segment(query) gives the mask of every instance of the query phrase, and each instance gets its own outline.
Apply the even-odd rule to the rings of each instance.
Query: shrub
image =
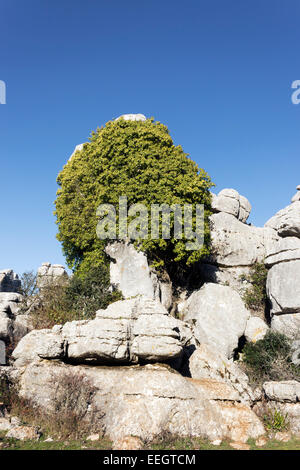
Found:
[[[253,382],[271,380],[285,380],[292,379],[296,377],[300,377],[300,367],[295,367],[291,362],[291,350],[289,340],[282,334],[277,332],[269,331],[262,340],[260,340],[255,343],[247,343],[244,347],[242,357],[248,373]]]
[[[205,242],[202,250],[186,251],[184,239],[180,240],[141,240],[137,242],[141,249],[147,253],[155,266],[180,263],[190,265],[209,253],[209,221],[211,196],[209,190],[213,184],[205,171],[187,157],[180,146],[175,146],[166,126],[151,119],[144,121],[126,121],[122,119],[117,121],[111,121],[91,135],[90,142],[84,145],[83,149],[75,154],[58,176],[57,180],[60,187],[57,193],[55,213],[59,230],[58,239],[62,243],[68,266],[80,273],[88,271],[91,266],[99,266],[107,261],[103,250],[108,240],[98,240],[96,233],[97,220],[95,211],[101,203],[118,205],[120,196],[126,196],[128,208],[135,203],[142,203],[149,209],[151,204],[182,204],[205,204]]]
[[[37,294],[38,293],[37,280],[37,274],[33,271],[27,271],[29,272],[25,272],[20,276],[21,286],[19,291],[25,298],[31,297]]]
[[[255,263],[251,268],[249,276],[243,278],[246,280],[252,285],[245,290],[243,297],[246,307],[255,311],[264,310],[267,298],[266,289],[266,283],[268,271],[263,263]]]

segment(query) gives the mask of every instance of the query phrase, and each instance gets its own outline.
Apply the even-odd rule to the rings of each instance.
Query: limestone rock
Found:
[[[244,335],[247,321],[250,316],[250,312],[246,309],[244,304],[238,293],[229,287],[211,283],[207,283],[199,290],[194,292],[185,303],[181,313],[185,321],[191,322],[195,322],[195,327],[194,334],[199,343],[204,343],[210,345],[217,351],[228,358],[232,357],[238,345],[239,338]]]
[[[299,281],[300,277],[300,260],[294,260],[296,261],[282,262],[275,265],[269,270],[267,280],[267,293],[271,303],[271,314],[294,313],[300,312],[300,285]]]
[[[133,121],[146,121],[146,117],[142,114],[124,114],[114,120],[117,121],[121,119]]]
[[[0,365],[5,365],[6,363],[6,346],[4,341],[0,340]]]
[[[278,232],[281,237],[300,237],[300,201],[295,201],[290,205],[281,210],[270,219],[266,222],[265,227],[270,227]]]
[[[249,216],[251,211],[251,205],[247,198],[239,194],[236,190],[232,189],[223,189],[218,195],[212,194],[212,210],[215,212],[222,212],[230,214],[237,218],[242,222],[245,223]]]
[[[137,251],[132,243],[114,242],[106,247],[105,251],[115,262],[110,263],[110,280],[112,285],[121,291],[125,299],[139,295],[145,296],[154,299],[159,300],[169,310],[172,303],[172,285],[170,279],[162,280],[158,279],[157,274],[150,269],[146,255],[141,251]]]
[[[292,314],[274,315],[271,321],[271,329],[278,332],[283,334],[292,340],[300,339],[300,313],[296,313]]]
[[[266,266],[271,267],[279,263],[290,261],[300,260],[300,239],[296,237],[286,237],[284,238],[280,238],[271,248],[270,252],[268,252],[265,261]]]
[[[39,330],[34,330],[22,338],[22,339],[14,350],[12,356],[15,361],[15,367],[21,367],[36,359],[45,357],[53,359],[58,359],[63,357],[64,353],[64,343],[61,336],[50,330],[43,329]]]
[[[42,289],[50,285],[60,285],[68,279],[68,275],[64,266],[63,265],[55,264],[51,265],[50,263],[43,263],[41,267],[37,270],[37,286]]]
[[[6,435],[7,438],[11,438],[24,441],[25,440],[38,440],[40,437],[40,433],[39,433],[37,428],[33,426],[16,426],[11,429]]]
[[[1,270],[0,273],[0,292],[18,292],[20,288],[21,284],[21,282],[19,279],[17,274],[15,274],[13,270],[9,269],[5,270]]]
[[[269,329],[268,325],[264,322],[261,318],[253,316],[248,319],[245,331],[245,337],[248,342],[250,342],[254,343],[264,338]]]
[[[274,381],[266,382],[263,385],[263,389],[266,395],[269,399],[282,402],[286,402],[295,403],[300,401],[300,382],[293,380],[283,381],[278,382]]]
[[[210,387],[210,395],[207,399],[208,380],[203,386],[201,381],[185,378],[165,366],[149,365],[142,367],[105,367],[77,366],[76,371],[91,381],[96,390],[86,416],[86,421],[104,429],[106,434],[113,442],[131,435],[138,437],[143,441],[150,440],[167,431],[174,435],[206,438],[210,440],[227,439],[244,442],[251,437],[255,439],[265,432],[261,422],[248,405],[231,401],[223,401],[218,397],[226,397],[223,390],[220,396],[219,386],[212,381]],[[55,390],[52,383],[57,383],[63,374],[72,370],[74,366],[48,361],[32,362],[24,371],[20,380],[20,395],[25,398],[30,397],[36,405],[46,410],[53,409]]]

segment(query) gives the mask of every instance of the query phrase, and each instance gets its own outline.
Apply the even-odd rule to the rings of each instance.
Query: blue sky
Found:
[[[0,107],[1,200],[0,269],[11,267],[19,273],[36,268],[44,261],[64,263],[60,244],[55,240],[56,228],[53,212],[56,189],[56,177],[76,145],[87,140],[91,131],[113,118],[125,113],[141,113],[167,124],[176,144],[181,144],[184,150],[211,175],[218,191],[226,187],[235,188],[249,199],[253,207],[249,221],[260,226],[278,210],[287,205],[300,181],[300,107],[291,103],[291,83],[299,78],[300,0],[188,0],[184,2],[175,0],[113,0],[0,0],[0,78],[7,84],[7,104]]]

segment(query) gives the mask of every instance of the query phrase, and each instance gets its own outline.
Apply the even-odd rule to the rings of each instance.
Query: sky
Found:
[[[224,188],[234,188],[250,200],[253,209],[248,222],[261,226],[280,209],[288,205],[300,181],[300,106],[292,103],[292,82],[300,79],[299,43],[300,39],[300,0],[147,0],[113,0],[0,0],[0,79],[6,83],[6,104],[0,104],[1,210],[0,253],[0,269],[11,268],[19,273],[37,269],[42,262],[65,263],[60,243],[56,239],[57,228],[53,213],[57,187],[56,178],[77,144],[87,141],[92,130],[125,113],[141,113],[167,125],[175,144],[180,144],[186,153],[208,172],[216,186],[215,193]]]

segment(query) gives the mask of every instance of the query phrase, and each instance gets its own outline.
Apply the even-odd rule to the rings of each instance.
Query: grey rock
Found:
[[[142,114],[124,114],[114,120],[117,121],[121,119],[133,121],[146,121],[146,117]]]
[[[0,273],[0,292],[18,292],[21,286],[21,282],[18,277],[18,275],[14,273],[14,271],[10,269],[5,269],[7,270],[1,270]]]
[[[300,312],[300,285],[299,281],[300,275],[300,260],[293,261],[283,262],[272,266],[268,273],[267,282],[267,293],[271,303],[271,314],[294,313]]]
[[[274,381],[265,382],[263,385],[263,389],[267,397],[272,400],[283,402],[289,402],[294,403],[300,401],[300,382],[293,380],[283,381],[278,382]]]
[[[0,365],[5,365],[6,363],[6,346],[4,341],[0,340]]]
[[[278,332],[283,334],[292,340],[300,339],[300,313],[290,313],[292,314],[275,315],[272,317],[271,324],[271,329]]]
[[[266,222],[265,227],[270,227],[278,232],[279,236],[285,237],[290,236],[300,237],[300,201],[295,201],[290,205],[281,210],[270,219]]]
[[[247,341],[250,342],[254,343],[264,338],[264,337],[269,330],[268,326],[261,318],[253,316],[254,317],[250,317],[247,321],[245,332],[244,334]]]
[[[63,265],[55,264],[51,265],[50,263],[43,263],[41,267],[37,270],[37,285],[39,289],[45,288],[51,285],[60,285],[64,283],[68,279],[68,275],[66,270]]]

